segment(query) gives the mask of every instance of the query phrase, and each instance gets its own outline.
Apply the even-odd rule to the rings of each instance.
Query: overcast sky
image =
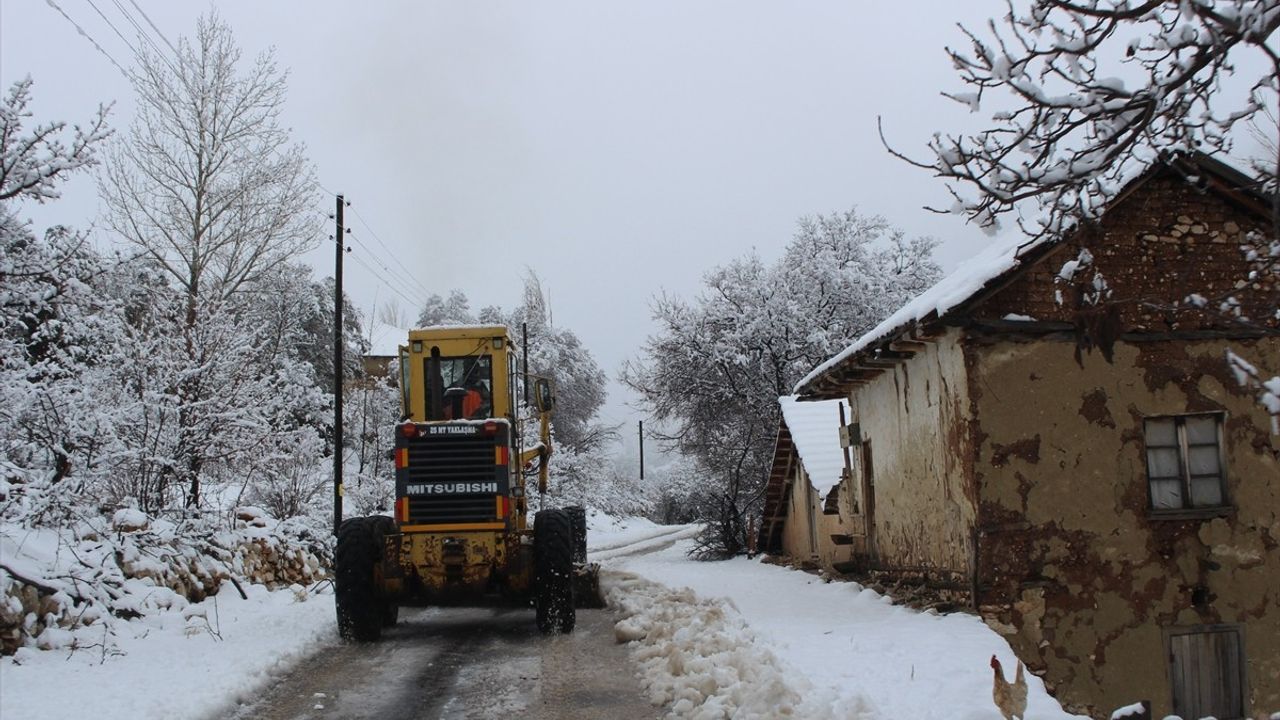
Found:
[[[103,15],[133,44],[136,33],[119,9],[140,7],[170,40],[193,33],[197,15],[216,6],[249,56],[270,48],[291,74],[285,121],[308,149],[324,188],[345,193],[358,213],[348,224],[374,255],[357,243],[352,254],[376,270],[382,263],[406,269],[430,292],[465,291],[473,305],[515,305],[525,268],[536,270],[550,293],[555,323],[575,330],[611,377],[651,331],[650,300],[657,294],[696,295],[703,272],[753,248],[768,260],[779,256],[800,216],[850,208],[881,214],[911,235],[933,235],[944,242],[938,257],[947,270],[987,241],[983,234],[957,217],[933,215],[921,206],[950,204],[942,182],[887,155],[877,136],[876,119],[881,116],[894,144],[920,157],[931,133],[963,129],[976,121],[965,108],[938,95],[960,87],[942,48],[962,41],[955,23],[975,24],[1004,10],[1003,2],[775,2],[734,0],[614,2],[310,2],[111,0],[53,0],[121,65],[130,65],[131,51]],[[99,102],[115,102],[113,125],[123,127],[132,117],[131,89],[120,73],[56,8],[40,0],[0,0],[0,84],[32,75],[37,118],[86,121]],[[373,274],[353,261],[347,267],[348,289],[363,311],[395,299],[415,317],[424,289]],[[53,206],[23,208],[40,225],[59,221],[86,228],[99,210],[92,178],[80,177]],[[332,250],[324,247],[307,257],[319,275],[332,273]],[[620,391],[609,405],[610,418],[625,418]],[[332,198],[317,209],[332,212]]]

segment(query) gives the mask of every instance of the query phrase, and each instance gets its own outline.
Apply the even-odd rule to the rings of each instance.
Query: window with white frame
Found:
[[[1155,511],[1221,507],[1227,504],[1225,490],[1221,430],[1222,416],[1217,414],[1194,415],[1148,418],[1145,422],[1145,438],[1147,469],[1151,508]]]

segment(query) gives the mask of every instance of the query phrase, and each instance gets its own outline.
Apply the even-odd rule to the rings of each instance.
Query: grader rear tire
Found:
[[[585,564],[587,560],[587,542],[586,509],[581,506],[571,506],[564,509],[570,519],[573,535],[573,562],[578,565]]]
[[[383,552],[384,544],[384,536],[397,533],[397,529],[394,518],[386,516],[374,516],[370,518],[373,537],[379,556]],[[399,605],[395,600],[386,600],[379,603],[381,611],[380,616],[381,623],[384,628],[394,627],[398,623]]]
[[[381,635],[384,611],[374,585],[374,568],[379,559],[380,547],[375,541],[375,518],[362,517],[345,520],[339,529],[335,553],[334,582],[338,628],[341,638],[366,642],[377,641]]]
[[[534,593],[537,627],[544,634],[572,632],[576,623],[573,580],[573,530],[570,516],[564,510],[543,510],[535,515],[534,536],[535,584]]]

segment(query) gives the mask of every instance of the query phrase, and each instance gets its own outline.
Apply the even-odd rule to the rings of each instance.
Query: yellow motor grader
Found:
[[[335,587],[338,629],[344,638],[366,641],[379,639],[383,628],[396,624],[399,606],[450,605],[533,605],[538,628],[545,633],[573,631],[577,605],[598,602],[598,567],[586,563],[585,511],[580,507],[539,510],[530,527],[528,487],[535,478],[538,494],[546,491],[550,445],[549,419],[555,403],[552,382],[524,374],[505,326],[426,328],[412,331],[399,353],[403,419],[395,428],[394,455],[396,481],[394,516],[352,517],[339,526],[335,556]]]

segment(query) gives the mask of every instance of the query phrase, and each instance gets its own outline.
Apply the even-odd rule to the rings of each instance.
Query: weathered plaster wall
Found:
[[[969,404],[965,365],[959,330],[951,329],[926,343],[913,356],[884,371],[849,395],[854,420],[860,421],[863,438],[871,444],[875,502],[873,566],[890,570],[939,570],[960,585],[967,585],[971,567],[972,533],[976,515],[976,500],[971,472],[971,437],[967,420]],[[863,471],[861,448],[854,448],[855,486]],[[858,494],[859,509],[865,509],[867,500]]]
[[[788,505],[782,537],[783,553],[794,561],[805,562],[812,560],[813,552],[810,539],[808,503],[813,503],[814,494],[801,468],[796,463],[792,467],[788,480],[790,484]]]
[[[783,532],[783,550],[785,555],[798,562],[813,562],[824,569],[832,570],[835,564],[851,561],[853,551],[853,544],[837,545],[831,538],[835,535],[845,535],[851,532],[852,525],[848,512],[848,503],[840,502],[840,514],[824,514],[824,500],[813,489],[806,474],[797,468],[793,472],[790,500]],[[816,543],[811,543],[810,518],[816,522]],[[842,493],[848,490],[841,488]]]
[[[1251,712],[1280,710],[1280,438],[1271,435],[1268,415],[1233,381],[1224,362],[1225,341],[1119,343],[1112,365],[1095,352],[1077,364],[1071,339],[1024,341],[974,338],[969,348],[977,453],[977,482],[980,496],[979,593],[983,610],[1002,624],[1020,657],[1047,679],[1061,701],[1101,713],[1139,699],[1151,699],[1156,718],[1172,711],[1162,627],[1226,623],[1243,625],[1247,657]],[[1155,519],[1148,510],[1143,433],[1144,416],[1204,411],[1225,411],[1226,472],[1232,511],[1228,517],[1190,520]],[[1264,367],[1280,369],[1280,338],[1229,344]]]

